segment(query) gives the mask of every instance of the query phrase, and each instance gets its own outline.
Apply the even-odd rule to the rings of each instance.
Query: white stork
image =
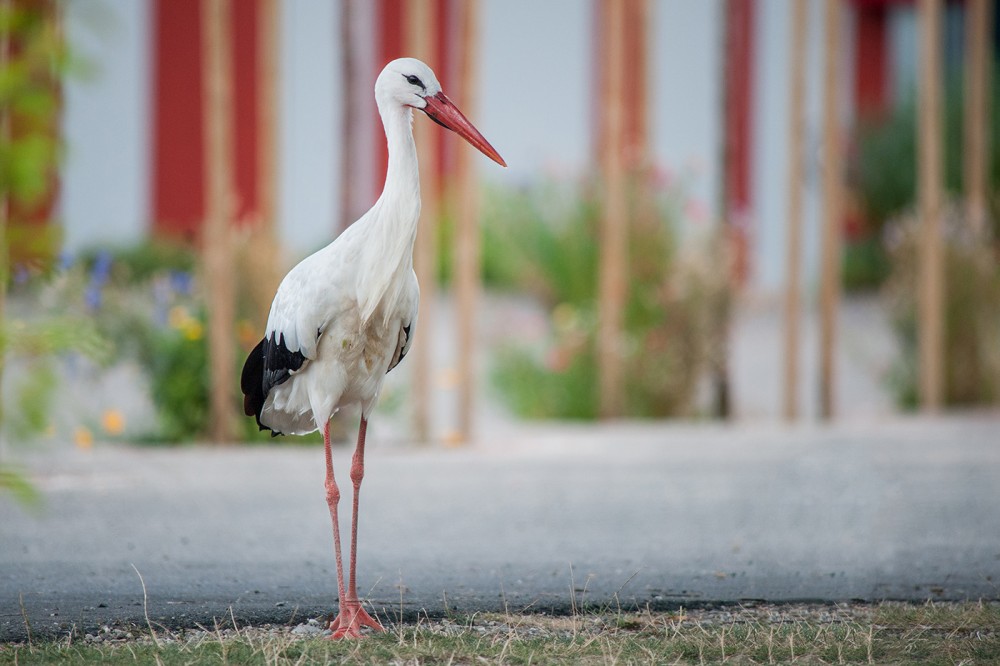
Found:
[[[384,190],[371,209],[330,244],[297,264],[283,279],[273,300],[264,337],[246,359],[241,378],[245,414],[255,416],[259,427],[275,434],[302,434],[323,430],[326,462],[326,498],[332,521],[339,593],[339,612],[331,624],[332,638],[359,637],[364,626],[381,632],[384,628],[361,607],[356,588],[356,548],[359,490],[364,473],[364,450],[367,421],[378,400],[385,375],[401,361],[411,346],[417,318],[419,289],[411,260],[421,203],[417,157],[412,132],[412,109],[423,110],[434,122],[454,131],[501,166],[507,166],[497,152],[444,94],[432,70],[425,63],[408,57],[391,61],[376,79],[375,96],[388,143],[388,166]],[[359,403],[361,415],[358,438],[350,473],[354,485],[349,582],[345,591],[337,508],[340,494],[332,468],[329,421],[339,408]]]

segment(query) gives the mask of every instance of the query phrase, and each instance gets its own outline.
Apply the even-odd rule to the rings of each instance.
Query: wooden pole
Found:
[[[354,98],[357,90],[358,64],[355,56],[353,23],[358,10],[355,0],[342,0],[341,7],[340,44],[342,87],[344,102],[340,105],[342,113],[341,130],[341,164],[340,183],[341,187],[339,219],[336,224],[338,234],[355,221],[354,198],[353,193],[358,184],[357,170],[350,166],[359,152],[358,147],[361,143],[361,133],[357,131],[357,110]]]
[[[975,238],[981,238],[986,229],[987,205],[987,183],[989,135],[990,47],[989,35],[993,25],[993,0],[968,0],[966,6],[965,75],[964,170],[966,209],[966,221]]]
[[[803,167],[802,144],[804,132],[804,109],[807,18],[807,0],[792,0],[789,113],[787,229],[784,350],[784,417],[791,422],[798,417],[798,368],[800,348],[802,220],[802,179]]]
[[[232,227],[234,190],[232,118],[233,114],[231,6],[228,0],[202,0],[205,103],[206,218],[204,227],[203,256],[208,319],[207,323],[210,379],[210,434],[215,443],[231,442],[234,437],[236,419],[234,395],[235,379],[234,331],[235,315],[235,286],[233,274]]]
[[[919,263],[919,314],[918,329],[920,396],[923,411],[934,412],[941,408],[943,401],[943,261],[941,210],[943,181],[942,170],[942,107],[941,24],[942,0],[919,0],[920,38],[920,63],[918,97],[918,183],[919,215],[921,228]]]
[[[840,298],[841,222],[841,209],[843,162],[840,128],[839,68],[841,17],[841,0],[825,0],[824,106],[823,119],[823,215],[820,302],[820,415],[822,419],[831,419],[835,411],[835,357],[837,318]]]
[[[435,168],[437,145],[432,132],[440,129],[419,117],[413,126],[418,150],[422,200],[421,214],[415,244],[415,268],[420,286],[420,320],[413,346],[413,362],[414,430],[419,443],[431,441],[432,354],[434,307],[437,292],[436,275],[437,258],[436,245],[438,220],[440,208],[437,172]],[[412,0],[406,5],[408,50],[413,56],[429,64],[433,64],[435,32],[432,20],[433,13],[432,0]]]
[[[474,163],[475,153],[467,146],[459,146],[455,184],[457,196],[455,278],[458,324],[458,358],[457,363],[458,385],[458,417],[457,432],[459,442],[469,442],[473,435],[476,388],[475,337],[480,287],[480,240],[478,224],[480,199],[478,180]],[[461,7],[460,40],[462,56],[460,60],[460,87],[463,107],[469,117],[475,118],[477,93],[479,0],[466,0]]]
[[[602,133],[604,137],[603,188],[599,277],[598,312],[599,316],[597,346],[599,385],[599,413],[604,418],[620,417],[624,414],[623,330],[626,293],[627,235],[627,217],[625,189],[625,174],[622,151],[624,123],[623,94],[624,41],[623,37],[624,5],[616,0],[607,0],[604,41],[606,68]]]
[[[649,124],[648,83],[649,73],[648,34],[652,17],[649,0],[620,0],[624,3],[623,26],[623,70],[622,74],[623,94],[623,160],[629,180],[640,187],[636,188],[636,214],[633,218],[644,218],[651,213],[649,209],[652,204],[642,180],[649,165]]]
[[[258,96],[260,144],[258,155],[259,204],[263,225],[273,239],[277,213],[277,166],[278,88],[279,32],[280,21],[279,0],[257,0],[260,4],[259,20],[258,64],[259,89]]]
[[[246,255],[251,263],[240,266],[241,271],[253,270],[253,278],[250,282],[249,289],[255,312],[265,319],[271,302],[282,277],[280,261],[282,257],[276,228],[278,211],[277,164],[278,141],[277,137],[278,117],[278,72],[280,19],[279,0],[257,0],[260,8],[257,53],[259,128],[257,160],[259,203],[259,215],[250,231]],[[256,324],[263,327],[264,321],[257,319]]]

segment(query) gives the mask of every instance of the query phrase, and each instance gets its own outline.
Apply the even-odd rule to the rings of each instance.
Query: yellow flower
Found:
[[[125,428],[125,416],[118,410],[111,409],[105,411],[102,416],[102,426],[106,433],[113,436],[122,434]]]
[[[194,341],[201,339],[203,332],[203,325],[197,319],[190,319],[185,322],[181,329],[183,334],[187,340]]]
[[[81,426],[76,429],[74,433],[74,443],[76,447],[82,450],[90,450],[93,446],[93,435],[89,429]]]

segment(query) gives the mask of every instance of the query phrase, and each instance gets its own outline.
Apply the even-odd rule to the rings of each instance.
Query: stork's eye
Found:
[[[413,75],[408,75],[404,78],[406,78],[407,82],[411,84],[419,87],[425,90],[425,87],[421,80],[417,76]]]

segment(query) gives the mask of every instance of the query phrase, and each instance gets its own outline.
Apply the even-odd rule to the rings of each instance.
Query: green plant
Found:
[[[1000,404],[1000,270],[994,246],[970,235],[962,216],[955,207],[946,212],[944,291],[944,404],[955,405]],[[891,227],[889,250],[892,272],[884,291],[900,347],[900,356],[892,368],[888,379],[901,406],[914,408],[918,400],[918,293],[919,227],[914,216],[904,216]]]
[[[494,373],[494,381],[516,413],[532,418],[596,418],[598,411],[596,342],[599,202],[569,186],[548,183],[537,189],[493,193],[484,223],[484,272],[493,286],[521,289],[537,297],[550,312],[551,336],[541,345],[512,344],[500,354]],[[643,203],[634,200],[629,232],[628,290],[624,321],[625,331],[624,370],[628,415],[653,417],[695,413],[694,391],[719,343],[722,308],[727,297],[727,273],[718,267],[724,255],[714,235],[691,232],[682,247],[677,232],[688,207],[682,187],[675,187]]]
[[[882,119],[863,123],[858,127],[855,141],[857,148],[851,167],[851,181],[865,218],[877,235],[888,220],[913,207],[916,200],[917,161],[916,146],[916,102],[912,97]],[[944,115],[944,167],[945,187],[949,192],[958,193],[962,190],[963,118],[963,90],[957,86],[950,86],[946,93]],[[991,137],[991,154],[995,154],[1000,145],[1000,137],[996,134],[1000,126],[1000,96],[994,95]],[[1000,184],[1000,173],[994,163],[990,170],[990,183]]]
[[[849,179],[859,207],[862,222],[847,241],[844,257],[844,286],[850,290],[880,286],[889,275],[889,259],[882,244],[883,230],[888,221],[913,209],[916,202],[917,175],[916,118],[916,100],[912,97],[884,117],[861,123],[856,129]],[[964,92],[961,86],[951,85],[946,90],[943,127],[944,177],[946,190],[955,196],[963,191],[963,171]],[[995,88],[991,104],[989,155],[998,155],[1000,150],[1000,88]],[[988,187],[993,191],[1000,189],[1000,160],[993,158],[988,165]],[[1000,220],[1000,199],[994,197],[989,202],[991,220]],[[1000,227],[993,225],[993,238],[1000,234]]]
[[[132,285],[142,283],[163,275],[192,275],[197,266],[197,256],[190,246],[167,239],[158,239],[128,246],[111,248],[92,248],[83,252],[78,259],[88,270],[92,270],[104,261],[110,261],[111,267],[108,277],[110,282],[122,286]]]
[[[28,437],[44,427],[54,380],[49,364],[51,354],[87,348],[95,339],[88,328],[63,318],[35,321],[11,320],[6,317],[6,299],[11,273],[12,246],[21,262],[44,256],[56,234],[50,231],[57,227],[25,224],[51,190],[51,178],[61,155],[61,143],[57,127],[60,101],[56,80],[66,69],[68,58],[63,34],[52,14],[39,3],[0,3],[0,386],[8,362],[13,359],[32,365],[13,393],[14,409],[7,409],[12,396],[0,394],[0,424],[4,436]],[[15,497],[28,502],[36,496],[29,483],[10,466],[0,461],[0,489],[11,491]]]
[[[844,258],[844,284],[849,290],[879,286],[889,275],[889,259],[882,245],[883,228],[888,221],[912,209],[916,201],[917,161],[916,134],[916,103],[912,96],[885,117],[864,122],[857,127],[854,140],[855,149],[850,166],[850,183],[857,200],[862,220],[861,225],[847,241]],[[963,187],[963,88],[953,84],[946,89],[943,134],[945,189],[955,195],[961,194]],[[994,89],[991,105],[989,155],[997,155],[1000,148],[1000,89]],[[1000,185],[1000,160],[992,159],[988,168],[988,182],[995,192]],[[992,220],[1000,220],[1000,200],[993,198],[989,203]],[[1000,229],[994,225],[994,238]]]
[[[171,313],[170,326],[153,331],[153,350],[148,367],[151,384],[151,393],[160,418],[160,436],[168,441],[180,441],[203,434],[208,427],[209,403],[208,351],[204,333],[204,319],[201,313],[190,315],[182,306],[175,306]]]
[[[844,287],[849,291],[858,291],[872,288],[882,284],[889,275],[890,269],[889,261],[880,238],[872,235],[860,237],[845,244],[842,265],[842,279]]]

